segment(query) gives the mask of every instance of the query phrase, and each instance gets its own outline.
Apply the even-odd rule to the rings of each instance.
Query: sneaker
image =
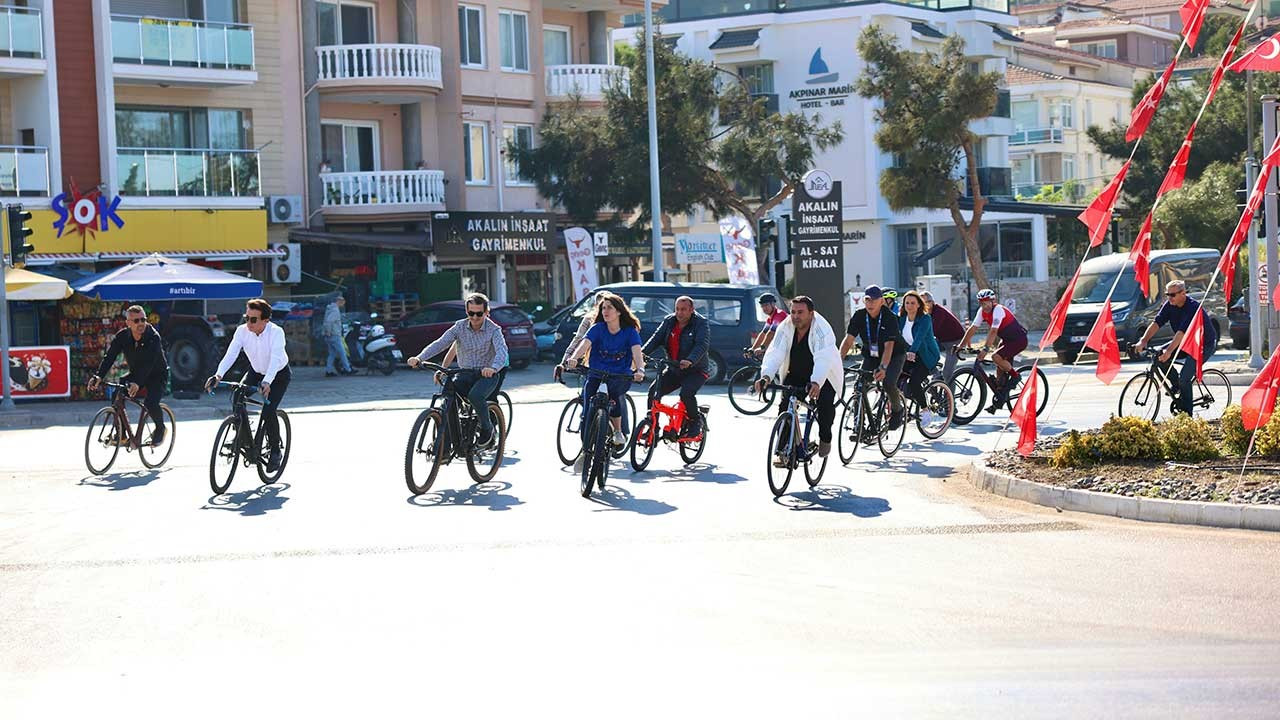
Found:
[[[818,453],[821,458],[825,458],[829,455],[831,447],[831,442],[821,442],[818,447]]]
[[[627,442],[627,437],[619,430],[614,432],[612,439],[613,444],[618,447],[625,446]]]
[[[891,416],[889,421],[888,430],[891,431],[897,430],[903,423],[903,410],[899,409],[891,411]]]
[[[573,472],[580,475],[583,470],[584,462],[584,457],[585,453],[580,452],[573,464]]]
[[[280,449],[273,449],[270,454],[266,467],[267,473],[274,473],[279,470],[282,459],[282,455]]]
[[[166,429],[162,427],[157,427],[153,432],[151,439],[151,445],[157,447],[162,445],[166,436]]]
[[[773,466],[779,468],[786,468],[791,460],[786,453],[779,453],[774,455]]]
[[[330,371],[326,371],[325,373],[325,377],[336,377],[337,373]]]
[[[347,375],[354,375],[360,372],[353,368],[348,368],[341,373]]]
[[[492,430],[487,431],[482,429],[480,429],[476,444],[482,447],[489,445],[493,440],[493,434]]]

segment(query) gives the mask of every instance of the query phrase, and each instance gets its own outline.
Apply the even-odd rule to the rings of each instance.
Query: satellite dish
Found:
[[[912,261],[915,265],[922,266],[930,260],[944,253],[957,239],[953,237],[943,242],[933,246],[913,256]]]

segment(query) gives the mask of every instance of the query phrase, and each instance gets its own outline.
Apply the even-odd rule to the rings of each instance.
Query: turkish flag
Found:
[[[1260,208],[1265,197],[1265,189],[1272,171],[1280,162],[1280,135],[1263,161],[1257,180],[1230,240],[1220,259],[1218,270],[1224,278],[1224,295],[1229,302],[1234,281],[1234,272],[1239,253],[1252,231],[1252,221]]]
[[[1031,455],[1034,450],[1037,434],[1037,412],[1038,402],[1037,359],[1029,371],[1026,379],[1022,386],[1022,391],[1015,404],[1011,414],[1011,419],[1020,429],[1017,451],[1025,457]]]
[[[1149,212],[1138,234],[1130,253],[1129,258],[1134,264],[1135,280],[1145,296],[1149,293],[1149,281],[1150,269],[1149,260],[1152,247],[1151,236],[1152,214]]]
[[[1106,384],[1111,384],[1120,370],[1121,362],[1119,350],[1112,313],[1110,300],[1107,300],[1085,343],[1085,347],[1095,350],[1099,353],[1096,374],[1099,379]]]
[[[1280,312],[1280,285],[1275,290],[1272,295],[1273,307],[1276,311]]]
[[[1247,52],[1232,63],[1227,69],[1237,72],[1241,72],[1249,70],[1272,71],[1280,71],[1280,37],[1271,37]]]
[[[1090,247],[1100,246],[1111,221],[1113,209],[1121,189],[1131,161],[1126,161],[1116,175],[1086,209],[1077,218],[1089,228]]]
[[[1194,49],[1200,31],[1209,5],[1209,0],[1186,0],[1180,9],[1179,13],[1188,49]]]
[[[1171,63],[1164,72],[1148,90],[1140,101],[1133,109],[1131,113],[1131,120],[1125,136],[1126,142],[1132,142],[1142,136],[1148,127],[1156,109],[1162,98],[1168,86],[1176,61]]]
[[[1204,104],[1206,106],[1212,101],[1222,81],[1231,59],[1240,42],[1245,26],[1242,24],[1231,40],[1213,73]]]
[[[1204,320],[1205,312],[1201,308],[1195,314],[1187,329],[1183,342],[1183,352],[1196,360],[1196,380],[1203,380]]]
[[[1245,429],[1252,431],[1266,424],[1275,408],[1277,392],[1280,387],[1280,353],[1273,353],[1264,368],[1243,395],[1241,400],[1242,420]]]
[[[1043,350],[1059,338],[1062,334],[1068,310],[1080,272],[1080,265],[1077,269],[1060,299],[1051,312],[1048,327],[1044,332],[1038,347]]]
[[[1196,128],[1194,122],[1186,135],[1182,144],[1177,152],[1157,193],[1157,198],[1168,192],[1182,187],[1185,179],[1190,150]]]

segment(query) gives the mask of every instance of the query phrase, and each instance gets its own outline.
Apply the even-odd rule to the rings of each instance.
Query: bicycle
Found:
[[[882,381],[874,380],[875,370],[854,369],[846,375],[847,381],[852,379],[852,394],[842,402],[843,406],[837,440],[837,451],[842,464],[847,466],[852,460],[859,446],[876,443],[883,457],[888,458],[896,454],[904,438],[908,415],[904,397],[904,418],[897,428],[890,429],[892,414],[892,404],[883,388]]]
[[[757,395],[753,387],[760,376],[761,360],[748,348],[743,348],[743,354],[748,364],[736,371],[730,379],[728,390],[729,399],[732,406],[744,415],[759,415],[771,408],[776,396],[774,385],[770,385]]]
[[[633,380],[633,373],[614,373],[588,368],[565,369],[565,372],[601,379],[601,385],[589,400],[583,431],[585,432],[582,448],[584,456],[580,479],[580,494],[585,498],[589,497],[594,486],[602,490],[605,486],[611,457],[621,457],[626,451],[630,442],[619,445],[613,441],[613,433],[609,414],[611,403],[605,383],[610,380]]]
[[[145,388],[139,388],[139,397],[129,397],[125,384],[103,382],[102,386],[116,389],[110,406],[100,409],[90,422],[85,443],[85,460],[87,468],[95,475],[104,475],[115,462],[121,445],[130,453],[137,448],[142,464],[149,469],[155,469],[163,465],[171,455],[176,433],[176,421],[172,410],[162,402],[160,407],[166,418],[166,437],[159,447],[152,444],[151,439],[154,430],[148,430],[148,426],[154,423],[141,400],[145,395]],[[126,401],[132,403],[138,407],[140,413],[136,431],[130,427],[125,406]],[[99,448],[104,452],[100,463],[95,453]]]
[[[514,417],[514,412],[513,403],[510,397],[505,390],[500,390],[495,395],[494,400],[499,403],[500,408],[505,408],[506,424],[506,430],[509,435],[513,427]]]
[[[803,465],[806,482],[811,488],[818,486],[827,464],[827,458],[819,456],[817,443],[812,436],[817,413],[816,407],[808,399],[808,387],[781,385],[782,398],[785,408],[775,421],[767,448],[767,480],[774,497],[779,497],[785,493],[797,466]],[[774,459],[780,455],[785,455],[787,460],[785,467],[774,467]],[[815,457],[820,463],[815,474],[811,468]],[[799,444],[794,439],[798,437],[803,439]]]
[[[958,425],[966,425],[973,421],[986,405],[988,389],[996,393],[996,378],[986,370],[996,365],[989,357],[970,366],[957,369],[953,375],[950,384],[954,399],[955,408],[954,423]],[[1034,367],[1037,381],[1037,415],[1041,414],[1048,403],[1049,389],[1046,375],[1041,369],[1032,365],[1023,365],[1014,368],[1014,377],[1005,381],[1009,387],[1004,404],[1011,412],[1021,392],[1026,380]],[[955,352],[959,358],[965,357],[965,352],[958,348]]]
[[[1150,367],[1136,375],[1127,382],[1122,391],[1118,409],[1120,417],[1137,417],[1154,421],[1159,412],[1161,395],[1171,398],[1170,409],[1175,415],[1179,411],[1176,405],[1179,392],[1178,369],[1159,362],[1160,350],[1148,347],[1141,355],[1151,360]],[[1224,409],[1231,403],[1232,389],[1229,380],[1223,372],[1215,369],[1204,369],[1200,380],[1196,380],[1193,387],[1197,394],[1192,402],[1193,411],[1197,408],[1204,408],[1202,415],[1211,420],[1220,418]]]
[[[265,402],[250,397],[258,388],[243,383],[222,380],[217,384],[232,387],[232,412],[224,419],[216,433],[210,460],[210,486],[215,494],[222,494],[228,489],[240,464],[246,467],[255,466],[260,480],[263,484],[272,484],[282,476],[291,452],[291,425],[288,415],[282,410],[276,409],[276,414],[280,436],[281,461],[275,471],[268,471],[267,466],[271,454],[260,411],[255,429],[248,411],[250,405],[264,408]],[[219,478],[224,471],[225,478]]]
[[[442,377],[441,390],[432,396],[429,408],[421,412],[415,420],[406,446],[404,466],[406,485],[415,496],[425,493],[432,487],[442,465],[446,465],[459,458],[465,458],[469,474],[477,485],[492,480],[502,463],[508,431],[505,417],[496,399],[497,391],[490,394],[485,405],[493,426],[493,438],[485,446],[477,443],[480,426],[476,410],[465,396],[458,393],[454,388],[458,376],[464,373],[478,373],[477,369],[447,368],[431,362],[422,362],[416,367],[439,373]],[[419,456],[427,464],[424,470],[415,470]],[[426,475],[419,480],[417,476],[423,471]]]
[[[706,435],[709,429],[708,422],[709,406],[698,405],[702,418],[701,432],[696,437],[683,437],[684,422],[689,418],[687,409],[682,401],[678,400],[673,406],[654,401],[647,412],[647,416],[637,424],[630,440],[631,467],[637,472],[643,471],[651,462],[654,450],[660,442],[676,445],[685,466],[698,462],[704,452]],[[658,363],[657,374],[660,378],[670,366],[670,361],[665,359]],[[667,415],[667,424],[662,424],[662,415]]]
[[[581,429],[585,414],[582,410],[583,400],[580,393],[565,403],[558,422],[556,437],[556,448],[559,458],[564,466],[572,466],[582,451]],[[626,396],[627,405],[623,419],[623,430],[626,434],[630,429],[629,424],[637,415],[636,404],[629,392]],[[613,459],[618,459],[626,455],[626,447],[614,450]],[[567,386],[562,376],[559,381]]]

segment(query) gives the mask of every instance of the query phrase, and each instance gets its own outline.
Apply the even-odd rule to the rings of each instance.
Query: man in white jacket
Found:
[[[805,387],[810,401],[816,405],[820,437],[819,454],[824,458],[830,451],[837,393],[842,386],[844,374],[835,333],[826,319],[815,311],[812,299],[801,294],[792,301],[789,317],[780,324],[763,360],[756,392],[760,392],[773,377],[781,376],[783,385]],[[774,466],[785,467],[788,461],[787,454],[783,453],[774,458]],[[779,410],[785,410],[787,398],[783,397]]]

